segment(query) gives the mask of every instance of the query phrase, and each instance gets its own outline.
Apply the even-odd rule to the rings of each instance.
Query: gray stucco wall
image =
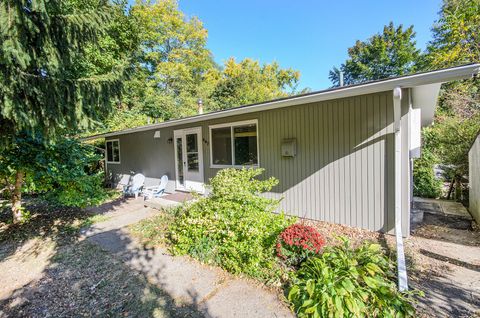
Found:
[[[469,152],[469,210],[472,215],[475,219],[478,224],[480,224],[480,134],[476,139]]]
[[[280,209],[292,215],[388,232],[394,228],[394,148],[393,121],[393,98],[391,92],[380,93],[276,109],[179,126],[129,134],[108,139],[120,139],[121,164],[108,164],[108,171],[116,175],[127,174],[131,171],[143,173],[148,177],[147,185],[166,173],[171,181],[168,190],[174,190],[174,145],[167,142],[176,129],[201,126],[203,137],[208,143],[209,125],[253,119],[258,119],[259,160],[261,167],[266,169],[265,177],[274,176],[281,182],[268,196],[282,199]],[[297,142],[297,155],[292,158],[282,157],[280,152],[282,139],[295,138]],[[203,143],[205,181],[214,176],[219,169],[210,168],[209,145]],[[402,163],[405,174],[402,187],[409,193],[409,160],[407,151]],[[408,116],[408,90],[402,106],[404,116]],[[404,234],[408,233],[408,215],[404,215]],[[155,130],[160,130],[162,138],[154,139],[153,135]],[[402,128],[408,128],[408,121],[402,117]],[[408,213],[408,200],[403,210]],[[408,199],[409,194],[404,194],[404,200]]]

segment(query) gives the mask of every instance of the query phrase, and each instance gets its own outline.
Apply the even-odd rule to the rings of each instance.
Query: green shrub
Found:
[[[53,142],[48,142],[39,135],[23,135],[16,138],[0,155],[0,178],[12,187],[15,183],[16,172],[21,170],[24,174],[22,189],[23,193],[39,195],[52,203],[65,206],[84,207],[98,204],[109,198],[109,194],[103,187],[104,173],[97,168],[101,157],[94,147],[71,138],[60,137]]]
[[[415,196],[423,197],[428,198],[436,198],[441,196],[442,184],[441,180],[436,177],[434,171],[434,166],[437,162],[435,156],[425,147],[422,152],[421,158],[415,160],[414,163],[413,175],[414,185],[413,191]]]
[[[416,311],[411,303],[411,293],[401,293],[397,291],[394,272],[394,264],[382,253],[380,245],[366,243],[355,249],[350,248],[348,240],[342,238],[344,245],[327,247],[320,256],[311,258],[305,262],[297,273],[289,292],[288,297],[298,317],[413,317]]]
[[[170,240],[172,244],[172,249],[175,254],[188,254],[206,263],[218,265],[232,273],[242,273],[265,280],[275,279],[278,269],[274,251],[277,236],[285,227],[294,222],[294,219],[287,219],[284,215],[272,213],[278,205],[278,201],[262,197],[260,193],[270,190],[278,181],[273,178],[262,180],[255,179],[263,172],[263,169],[226,169],[219,172],[210,182],[212,191],[210,197],[200,198],[196,202],[182,206],[177,210],[174,222],[169,226]]]

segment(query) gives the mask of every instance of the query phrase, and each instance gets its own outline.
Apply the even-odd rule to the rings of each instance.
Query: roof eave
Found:
[[[480,69],[480,64],[471,64],[462,66],[395,78],[357,85],[341,87],[336,89],[322,91],[305,95],[295,96],[286,99],[276,100],[250,105],[233,108],[217,112],[213,112],[175,120],[112,132],[90,136],[82,139],[85,140],[90,140],[115,136],[132,133],[157,129],[219,118],[267,110],[275,108],[280,108],[335,99],[375,93],[392,90],[396,87],[407,88],[437,84],[469,78],[479,73]],[[421,122],[428,123],[427,119]]]

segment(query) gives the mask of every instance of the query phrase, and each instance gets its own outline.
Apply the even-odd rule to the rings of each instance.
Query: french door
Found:
[[[195,127],[197,128],[192,128],[174,131],[175,157],[176,189],[183,191],[193,191],[203,193],[204,189],[203,162],[202,137],[201,127]]]

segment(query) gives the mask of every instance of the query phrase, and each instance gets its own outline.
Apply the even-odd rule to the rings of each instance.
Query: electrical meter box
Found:
[[[296,139],[285,139],[282,141],[281,148],[281,155],[284,157],[294,157],[296,154]]]

